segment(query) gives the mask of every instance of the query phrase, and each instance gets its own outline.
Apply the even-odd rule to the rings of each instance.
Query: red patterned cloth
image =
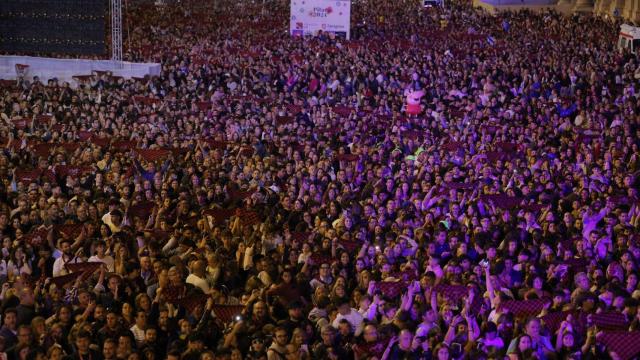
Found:
[[[307,240],[312,234],[311,232],[291,232],[291,239],[299,242],[303,242]]]
[[[212,103],[208,101],[199,101],[201,102],[197,102],[196,105],[200,111],[205,111],[209,109],[211,107]]]
[[[196,294],[181,299],[177,302],[180,306],[184,307],[188,312],[188,313],[193,314],[198,306],[204,306],[208,300],[208,296],[204,294]]]
[[[462,142],[455,141],[451,141],[447,143],[446,143],[440,147],[444,150],[449,151],[451,152],[456,151],[462,148],[463,144]]]
[[[49,125],[51,122],[53,118],[53,116],[51,115],[41,114],[36,116],[36,123],[43,125]]]
[[[206,140],[206,141],[208,144],[210,149],[218,149],[222,150],[226,149],[227,145],[227,142],[223,141],[219,141],[211,139]]]
[[[609,351],[613,351],[619,356],[621,360],[630,360],[640,353],[640,331],[629,332],[625,331],[604,331],[602,335],[598,338],[599,342],[605,345]]]
[[[37,144],[34,144],[32,147],[35,154],[39,157],[48,157],[50,152],[53,147],[53,144],[47,143],[41,143]]]
[[[64,224],[60,225],[54,225],[54,231],[60,233],[60,235],[64,235],[68,238],[73,239],[79,236],[82,231],[84,225],[82,224]]]
[[[46,239],[48,234],[48,230],[43,228],[39,229],[37,229],[32,231],[27,234],[23,235],[20,239],[22,241],[28,244],[33,246],[37,246],[41,244],[46,243]]]
[[[147,105],[157,104],[161,102],[161,100],[159,99],[149,97],[139,96],[134,96],[133,99],[135,102],[140,104]]]
[[[309,257],[313,262],[314,265],[328,264],[332,264],[332,260],[331,256],[320,253],[314,253],[309,256]]]
[[[361,245],[362,244],[356,241],[350,241],[342,240],[338,243],[349,253],[354,254]]]
[[[171,150],[161,149],[135,149],[136,153],[140,155],[145,161],[149,162],[153,162],[166,159],[171,154]]]
[[[82,176],[80,175],[90,173],[94,170],[88,166],[75,166],[63,165],[59,165],[55,167],[55,173],[63,178],[68,176],[77,177]]]
[[[23,169],[17,169],[15,173],[16,180],[19,182],[30,183],[38,180],[42,173],[42,170],[38,169],[27,170]]]
[[[522,204],[521,203],[520,208],[524,210],[529,211],[536,213],[539,212],[547,206],[548,205],[543,204],[533,203],[531,204]]]
[[[57,145],[62,148],[66,152],[71,153],[75,152],[79,147],[80,149],[81,144],[76,142],[69,142],[65,143],[61,143]]]
[[[24,118],[19,118],[21,119],[14,119],[11,121],[16,128],[19,129],[25,129],[29,124],[29,120]]]
[[[168,240],[170,236],[170,232],[158,229],[154,229],[149,231],[146,230],[144,231],[150,233],[153,238],[159,241],[164,241]]]
[[[458,301],[468,294],[468,290],[466,286],[461,285],[457,285],[439,284],[434,289],[437,293],[441,295],[454,301]]]
[[[357,161],[359,160],[359,156],[356,154],[338,154],[337,153],[336,158],[338,161],[345,161],[350,162]]]
[[[114,141],[111,146],[113,150],[118,151],[128,151],[135,148],[136,146],[136,142],[134,141]]]
[[[359,358],[367,358],[374,357],[381,358],[384,352],[389,341],[388,339],[384,340],[379,340],[375,342],[367,343],[357,344],[354,350],[358,355]]]
[[[551,333],[555,333],[559,329],[560,325],[567,317],[569,315],[575,313],[571,309],[566,311],[560,311],[549,313],[542,317],[541,319],[545,326]]]
[[[284,125],[293,122],[294,118],[293,116],[280,116],[276,117],[276,124],[279,125]]]
[[[511,209],[517,207],[520,203],[522,199],[517,197],[512,197],[505,194],[493,194],[491,195],[481,195],[481,199],[485,202],[489,203],[492,202],[497,207],[504,209]]]
[[[90,138],[90,142],[100,147],[105,147],[109,145],[110,139],[108,138],[101,138],[94,135]]]
[[[332,111],[338,115],[342,116],[343,117],[348,117],[354,109],[353,108],[341,105],[337,105],[332,108]]]
[[[381,292],[385,297],[393,299],[401,295],[403,291],[406,287],[407,283],[403,281],[385,282],[384,281],[376,283],[376,288],[381,291]]]
[[[252,226],[261,222],[261,218],[259,214],[255,211],[246,209],[237,209],[236,214],[236,215],[240,217],[240,220],[243,226]]]
[[[407,130],[402,133],[402,135],[404,138],[408,138],[413,140],[417,140],[422,132],[415,130]]]
[[[229,323],[233,321],[236,316],[241,315],[245,307],[241,305],[214,305],[212,309],[218,319],[219,318],[224,324]]]
[[[496,147],[505,152],[513,152],[517,151],[517,144],[513,143],[503,142],[498,142],[494,145],[496,145]]]
[[[534,299],[530,300],[513,300],[505,302],[503,307],[508,310],[512,313],[517,317],[525,317],[534,316],[540,313],[542,310],[546,301],[549,300],[539,299]]]
[[[607,312],[596,314],[591,315],[591,318],[594,325],[598,326],[599,329],[608,330],[624,330],[628,329],[629,324],[627,320],[625,315],[619,312],[614,312],[610,311],[612,312]]]
[[[182,286],[168,286],[162,289],[162,294],[168,302],[175,304],[186,295],[185,292],[186,288],[183,284]]]
[[[142,203],[136,204],[129,207],[128,212],[129,216],[135,217],[147,220],[152,213],[155,205],[153,202],[144,202]]]
[[[99,269],[104,264],[101,262],[85,262],[81,263],[68,263],[64,265],[69,271],[73,273],[78,272],[84,273],[85,277],[92,274]]]
[[[244,200],[249,197],[254,193],[255,193],[255,190],[249,190],[245,191],[239,190],[232,190],[234,191],[229,191],[229,195],[232,200],[236,200],[240,201]]]
[[[88,131],[79,131],[78,134],[78,139],[81,141],[87,141],[91,138],[92,134],[92,132]]]
[[[55,287],[61,288],[65,285],[72,282],[77,281],[75,280],[84,275],[83,274],[82,272],[74,272],[76,273],[72,273],[51,278],[51,282],[57,286]]]
[[[212,209],[208,209],[203,211],[203,215],[207,216],[211,216],[215,225],[219,225],[222,224],[231,217],[235,213],[235,209],[214,208]]]
[[[468,189],[472,189],[476,186],[474,184],[470,183],[447,182],[446,182],[444,184],[447,188],[459,190],[457,189],[464,189],[462,190]]]
[[[407,282],[413,281],[418,279],[418,276],[416,271],[412,269],[407,269],[405,270],[393,273],[392,276],[401,280]]]

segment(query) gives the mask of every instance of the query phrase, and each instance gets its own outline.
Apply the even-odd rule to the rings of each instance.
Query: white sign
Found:
[[[351,0],[291,0],[290,29],[291,36],[317,35],[319,31],[326,33],[333,34],[339,37],[350,39],[350,22]]]

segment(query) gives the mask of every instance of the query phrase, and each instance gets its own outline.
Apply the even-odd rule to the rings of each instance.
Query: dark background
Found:
[[[106,54],[106,46],[105,42],[106,34],[107,0],[0,0],[0,52],[15,54],[44,54],[53,53],[57,54],[98,55]]]

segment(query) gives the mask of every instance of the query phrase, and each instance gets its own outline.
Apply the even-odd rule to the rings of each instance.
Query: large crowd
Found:
[[[162,63],[161,76],[125,80],[105,72],[78,79],[77,84],[32,78],[2,83],[0,90],[0,316],[0,359],[146,360],[279,359],[549,359],[632,359],[640,353],[639,235],[640,105],[636,91],[640,78],[637,56],[616,49],[618,23],[588,15],[565,16],[552,11],[487,13],[464,2],[447,2],[446,8],[423,9],[417,1],[353,1],[351,41],[320,33],[313,37],[293,38],[288,34],[288,1],[186,1],[164,6],[132,3],[125,13],[125,58]],[[406,96],[423,90],[419,113],[407,111]]]

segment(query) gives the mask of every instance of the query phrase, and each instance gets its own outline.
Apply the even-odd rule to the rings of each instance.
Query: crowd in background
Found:
[[[639,146],[638,58],[616,49],[618,23],[587,15],[564,16],[552,11],[488,13],[461,2],[447,3],[447,9],[423,9],[417,1],[354,0],[351,41],[323,33],[313,37],[293,38],[288,33],[288,1],[247,2],[243,1],[185,2],[163,6],[136,3],[126,8],[125,57],[131,61],[161,62],[161,76],[126,80],[105,72],[79,78],[76,84],[30,79],[2,83],[0,90],[0,298],[0,359],[207,359],[631,359],[640,353],[639,276],[640,247]],[[406,113],[406,95],[424,90],[420,114]]]

